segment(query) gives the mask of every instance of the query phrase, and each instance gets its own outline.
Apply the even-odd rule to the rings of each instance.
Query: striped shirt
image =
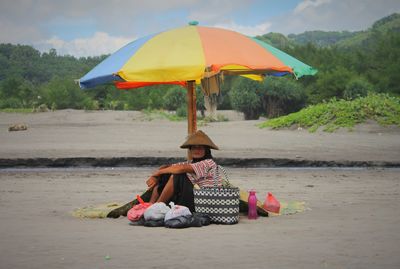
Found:
[[[220,187],[222,186],[222,181],[221,177],[218,172],[216,174],[217,164],[211,159],[207,159],[196,163],[190,163],[194,171],[194,173],[187,173],[187,175],[192,184],[196,184],[200,187],[214,187],[214,177],[217,176],[217,186]]]
[[[214,176],[218,176],[217,182],[217,186],[220,187],[222,186],[222,178],[220,174],[215,172],[218,166],[212,159],[207,159],[202,161],[194,163],[189,163],[193,169],[195,173],[187,173],[188,179],[192,182],[193,186],[195,184],[199,185],[199,187],[214,187]]]

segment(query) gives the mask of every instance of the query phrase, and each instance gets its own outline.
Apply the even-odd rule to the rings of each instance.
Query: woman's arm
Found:
[[[151,176],[147,179],[146,184],[148,185],[149,189],[151,189],[157,185],[158,183],[158,178],[154,177],[155,176]],[[165,164],[167,165],[163,165],[158,168],[159,170],[171,166],[170,164]]]
[[[173,174],[190,173],[194,173],[194,171],[191,165],[189,164],[179,164],[175,165],[172,165],[168,167],[159,169],[154,173],[151,175],[154,177],[161,176],[159,175],[166,174]]]

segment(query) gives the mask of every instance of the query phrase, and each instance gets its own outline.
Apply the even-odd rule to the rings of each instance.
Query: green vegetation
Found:
[[[295,43],[305,45],[308,43],[312,43],[318,46],[331,46],[337,44],[343,40],[347,40],[359,34],[358,32],[350,32],[346,31],[338,32],[332,31],[328,32],[320,31],[307,31],[303,33],[295,35],[296,34],[289,34],[288,39]]]
[[[176,113],[172,113],[168,111],[162,110],[156,110],[146,109],[141,111],[145,114],[145,120],[150,121],[158,119],[167,119],[171,121],[181,121],[186,120],[186,116],[181,116]]]
[[[390,96],[386,94],[370,94],[365,97],[360,97],[350,101],[333,99],[328,102],[310,106],[297,112],[281,117],[269,120],[259,124],[259,128],[271,127],[274,129],[295,126],[303,128],[307,128],[310,132],[315,132],[319,127],[324,126],[323,131],[332,132],[341,127],[346,127],[351,129],[355,124],[362,123],[369,119],[374,120],[383,125],[396,125],[400,126],[400,98]]]
[[[288,47],[291,45],[306,45],[309,43],[321,47],[331,47],[336,46],[339,48],[350,48],[364,46],[374,38],[374,34],[379,33],[399,32],[400,28],[400,14],[396,13],[383,18],[375,22],[369,30],[353,32],[345,31],[340,32],[332,31],[327,32],[323,31],[309,31],[299,34],[291,34],[286,37],[281,35],[279,38],[274,34],[273,35],[269,34],[264,35],[259,38],[273,45],[280,47]],[[282,44],[285,46],[278,46]]]
[[[270,44],[275,47],[280,48],[286,48],[295,46],[296,42],[280,33],[271,33],[273,32],[260,36],[257,36],[256,38]]]
[[[141,111],[144,113],[146,121],[150,121],[158,119],[166,119],[172,121],[185,121],[187,118],[187,111],[185,110],[182,112],[178,109],[175,113],[170,111],[155,109],[156,110],[149,109],[145,109]],[[212,118],[205,116],[201,116],[197,118],[198,124],[200,126],[208,125],[206,124],[212,122],[217,122],[228,121],[228,119],[222,115],[218,114],[216,118]]]
[[[262,84],[256,81],[251,80],[242,78],[243,79],[238,79],[234,85],[230,94],[232,105],[235,110],[243,112],[246,120],[258,119],[261,113],[262,108],[261,107],[261,100],[259,94]]]
[[[30,113],[35,112],[31,109],[23,108],[15,108],[17,109],[11,108],[6,108],[4,109],[0,109],[0,112],[11,113]]]
[[[397,13],[383,18],[375,22],[369,30],[365,31],[361,31],[349,38],[341,40],[336,44],[340,47],[345,48],[350,48],[365,45],[371,42],[375,39],[375,35],[379,33],[386,34],[392,32],[399,32],[400,28],[400,14]]]

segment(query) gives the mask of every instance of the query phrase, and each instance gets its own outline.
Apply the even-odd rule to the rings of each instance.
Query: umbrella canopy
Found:
[[[79,80],[80,88],[90,88],[104,83],[115,82],[118,88],[134,88],[158,84],[173,84],[186,85],[186,81],[195,81],[199,84],[201,79],[220,73],[242,75],[260,81],[265,74],[280,76],[287,74],[292,74],[297,78],[307,75],[314,75],[317,70],[260,40],[240,34],[236,32],[219,28],[191,25],[151,35],[138,39],[128,44],[107,58]]]

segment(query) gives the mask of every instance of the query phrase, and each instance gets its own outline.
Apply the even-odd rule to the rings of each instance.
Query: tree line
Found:
[[[317,31],[296,35],[285,36],[277,33],[270,33],[258,38],[269,43],[319,70],[316,76],[302,78],[297,81],[292,77],[268,77],[261,83],[243,78],[226,76],[218,100],[218,109],[233,109],[244,112],[246,119],[255,119],[262,115],[269,117],[275,117],[297,111],[308,105],[320,103],[332,99],[352,99],[362,96],[366,96],[368,92],[386,93],[399,96],[400,92],[399,60],[400,56],[400,14],[394,14],[377,21],[369,30],[350,33],[327,32]],[[74,80],[79,79],[107,56],[76,58],[72,56],[61,56],[53,49],[48,52],[41,53],[32,47],[24,45],[0,44],[0,109],[9,108],[35,108],[41,106],[51,109],[108,109],[127,110],[160,109],[175,110],[181,114],[185,114],[186,90],[178,86],[162,85],[132,90],[118,90],[112,85],[105,85],[89,90],[81,90]],[[202,92],[198,89],[198,107],[203,108]]]

